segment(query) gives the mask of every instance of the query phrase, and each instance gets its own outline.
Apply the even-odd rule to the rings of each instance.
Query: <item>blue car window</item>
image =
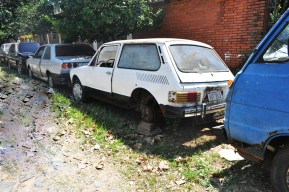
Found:
[[[40,46],[40,44],[38,43],[20,43],[18,49],[20,53],[28,52],[31,53],[35,53]]]

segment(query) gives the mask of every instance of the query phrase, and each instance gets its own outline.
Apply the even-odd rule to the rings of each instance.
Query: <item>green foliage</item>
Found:
[[[1,1],[0,6],[0,19],[1,17],[0,24],[0,43],[7,42],[10,38],[14,38],[17,37],[16,33],[12,27],[11,29],[11,24],[14,20],[16,10],[19,5],[20,5],[21,1],[22,0],[15,0],[13,1]],[[25,2],[24,0],[23,2]]]
[[[289,1],[287,0],[275,0],[273,4],[274,4],[274,7],[270,13],[270,23],[273,27],[273,23],[274,25],[282,15],[288,8],[289,4]]]
[[[18,35],[37,34],[39,34],[51,31],[52,27],[53,19],[53,6],[46,0],[29,0],[31,1],[25,3],[21,3],[21,4],[16,11],[16,16],[14,24],[14,28],[19,30],[17,30]]]
[[[73,41],[78,40],[79,37],[83,39],[103,41],[118,39],[120,39],[131,33],[141,29],[146,29],[154,26],[156,20],[159,20],[162,14],[161,10],[154,11],[147,0],[100,0],[96,1],[92,0],[62,0],[60,6],[62,10],[60,17],[55,23],[57,29],[67,41]]]

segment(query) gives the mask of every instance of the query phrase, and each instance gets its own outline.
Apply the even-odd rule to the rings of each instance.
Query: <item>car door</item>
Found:
[[[44,46],[40,47],[36,53],[34,55],[30,62],[30,67],[32,71],[35,75],[40,76],[41,74],[39,66],[42,58],[43,56],[44,51],[46,47],[47,46]]]
[[[102,47],[95,59],[95,60],[91,62],[91,64],[86,72],[87,82],[88,87],[101,91],[108,92],[106,93],[111,93],[111,84],[114,66],[115,61],[117,54],[119,46],[117,45],[110,45]]]
[[[237,140],[245,142],[249,144],[259,144],[265,142],[267,138],[276,134],[281,134],[288,131],[289,119],[289,110],[288,105],[289,91],[289,59],[288,55],[289,21],[289,16],[283,22],[279,21],[257,48],[254,53],[245,66],[237,76],[232,89],[232,96],[228,98],[229,103],[226,118],[227,123],[229,123],[229,133],[231,137]]]
[[[43,56],[41,60],[40,59],[39,67],[39,71],[41,76],[45,76],[46,78],[46,72],[51,65],[51,46],[47,46],[43,54]]]

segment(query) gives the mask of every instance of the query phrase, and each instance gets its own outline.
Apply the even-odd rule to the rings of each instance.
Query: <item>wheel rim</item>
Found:
[[[48,80],[49,86],[53,88],[54,86],[54,84],[51,76],[49,76]]]
[[[82,97],[82,88],[80,84],[76,83],[75,85],[74,83],[73,90],[73,95],[76,101],[80,101]]]

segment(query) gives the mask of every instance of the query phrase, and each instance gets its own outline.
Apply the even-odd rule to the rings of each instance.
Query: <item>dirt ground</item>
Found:
[[[88,192],[99,191],[109,192],[128,191],[137,191],[136,186],[132,185],[130,181],[119,172],[118,165],[113,159],[106,156],[89,146],[84,146],[82,140],[73,133],[73,131],[64,129],[59,125],[54,113],[51,108],[51,94],[46,83],[41,81],[18,77],[4,77],[0,76],[0,188],[0,192],[63,191],[67,191],[71,192],[78,191]],[[270,191],[270,187],[269,180],[261,172],[260,165],[245,161],[241,161],[231,165],[226,172],[226,181],[219,176],[212,178],[221,186],[216,187],[214,191]],[[182,122],[178,125],[182,127],[177,134],[183,146],[197,146],[196,140],[191,138],[194,135],[204,134],[205,141],[215,140],[216,136],[208,128],[204,127],[200,129],[200,133],[192,133],[192,129],[186,130],[187,122]],[[209,151],[220,150],[223,141],[218,141],[218,145],[211,145]]]
[[[1,89],[0,102],[0,111],[1,115],[0,128],[0,192],[19,191],[20,192],[43,191],[122,191],[127,188],[127,181],[114,169],[114,165],[108,160],[104,161],[106,165],[98,169],[95,165],[104,158],[94,150],[82,148],[81,141],[72,134],[66,132],[60,129],[55,121],[53,113],[50,108],[50,94],[46,92],[49,90],[46,84],[35,80],[24,81],[23,79],[17,77],[12,79],[6,78],[0,80]]]

